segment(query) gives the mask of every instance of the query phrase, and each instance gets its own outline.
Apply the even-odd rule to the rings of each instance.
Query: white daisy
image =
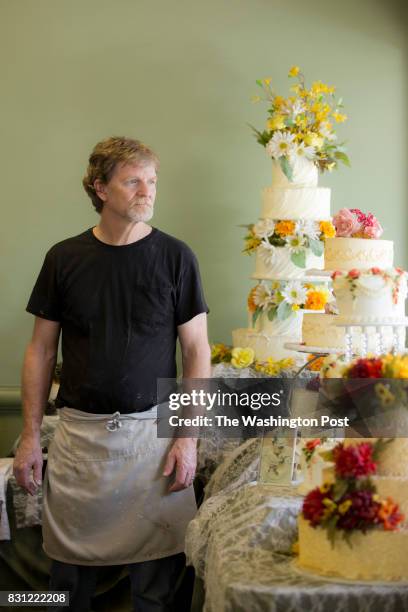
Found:
[[[305,157],[306,159],[313,160],[315,157],[316,151],[314,146],[308,146],[303,142],[301,142],[296,145],[294,150],[294,154],[300,157]]]
[[[304,250],[305,246],[305,237],[300,234],[296,234],[288,238],[288,242],[287,243],[289,247],[291,252],[296,253],[302,252]]]
[[[311,240],[315,240],[319,238],[320,233],[320,229],[318,224],[315,220],[307,219],[299,219],[295,225],[295,234],[297,234],[308,237]]]
[[[275,131],[275,132],[272,138],[268,143],[266,147],[267,152],[272,158],[277,159],[283,156],[291,156],[294,151],[294,140],[295,136],[287,132],[279,131]]]
[[[256,223],[253,227],[254,232],[256,237],[258,237],[262,239],[266,239],[273,234],[275,225],[274,221],[271,219],[262,219]]]
[[[276,256],[275,249],[276,247],[267,242],[263,240],[259,246],[257,250],[259,254],[266,266],[270,266],[274,263]]]
[[[256,306],[266,309],[269,304],[270,304],[271,300],[271,292],[269,288],[262,282],[256,286],[253,296],[253,300]]]
[[[305,107],[303,103],[299,100],[298,99],[296,100],[291,105],[291,114],[292,112],[294,118],[305,111]]]
[[[302,283],[298,281],[288,282],[286,286],[281,291],[283,297],[288,304],[293,304],[300,305],[306,302],[307,294],[307,290]]]

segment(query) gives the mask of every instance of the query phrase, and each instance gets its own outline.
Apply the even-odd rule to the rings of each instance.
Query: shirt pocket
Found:
[[[132,323],[135,330],[144,334],[149,334],[161,331],[170,331],[174,330],[174,307],[171,287],[163,286],[135,285],[132,300]]]

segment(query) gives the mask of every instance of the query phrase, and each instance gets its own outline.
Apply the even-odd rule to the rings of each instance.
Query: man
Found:
[[[44,549],[53,560],[50,588],[70,591],[72,610],[89,610],[98,566],[128,564],[131,579],[133,604],[136,610],[171,610],[171,590],[182,562],[185,529],[195,512],[193,481],[196,464],[196,441],[188,438],[172,441],[156,438],[156,379],[176,377],[175,351],[177,336],[181,345],[184,378],[208,378],[210,371],[210,354],[206,326],[207,307],[202,292],[197,261],[187,245],[149,225],[155,201],[158,161],[153,151],[138,141],[125,138],[110,138],[95,145],[83,184],[100,218],[97,226],[55,245],[48,252],[26,309],[36,316],[32,338],[26,350],[22,375],[24,427],[13,470],[18,483],[32,494],[41,483],[42,465],[40,426],[56,360],[59,337],[61,330],[63,364],[57,406],[61,408],[60,421],[50,448],[44,486],[43,523]]]

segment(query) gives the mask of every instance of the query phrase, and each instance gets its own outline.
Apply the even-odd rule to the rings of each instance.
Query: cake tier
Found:
[[[333,548],[324,529],[311,527],[307,521],[300,516],[298,520],[299,532],[299,565],[321,575],[338,576],[348,579],[357,580],[399,581],[408,580],[408,556],[406,552],[408,545],[408,531],[386,531],[379,529],[374,529],[364,534],[360,532],[353,533],[351,537],[352,549],[342,538],[341,533],[338,534]]]
[[[292,163],[292,179],[290,182],[283,172],[279,163],[273,160],[272,163],[272,185],[275,187],[287,188],[308,187],[315,187],[318,183],[318,167],[311,161],[297,156]]]
[[[252,329],[244,328],[240,328],[232,331],[233,347],[249,347],[253,349],[255,354],[255,359],[259,361],[264,361],[270,357],[276,360],[285,359],[283,358],[291,357],[299,359],[299,354],[283,347],[286,342],[298,342],[300,338],[287,335],[271,335],[257,332]]]
[[[408,478],[408,438],[395,438],[390,441],[381,452],[377,467],[377,475],[384,477],[397,477]],[[345,446],[354,445],[363,442],[368,442],[373,443],[377,438],[347,438],[343,441]],[[399,496],[395,496],[396,501],[400,502]]]
[[[294,312],[288,317],[286,319],[280,320],[276,317],[271,320],[268,317],[267,313],[263,313],[259,316],[254,324],[252,324],[252,316],[249,312],[248,319],[248,327],[259,333],[263,333],[269,335],[280,335],[289,336],[292,338],[297,338],[299,342],[301,337],[302,322],[304,314],[301,310]]]
[[[405,316],[405,304],[407,289],[406,274],[400,274],[396,269],[389,269],[375,275],[369,271],[360,271],[358,277],[347,275],[338,275],[333,280],[333,290],[339,312],[338,322],[364,323],[369,324],[377,321],[401,321]]]
[[[290,247],[286,246],[278,247],[272,247],[264,250],[262,244],[256,251],[256,258],[255,271],[251,278],[272,280],[277,279],[296,279],[303,278],[307,269],[323,269],[324,261],[324,256],[316,256],[309,249],[306,254],[306,264],[305,268],[297,267],[291,260],[291,256],[292,252]]]
[[[324,269],[333,271],[338,270],[343,270],[347,271],[353,269],[377,267],[382,268],[388,268],[393,266],[393,241],[371,239],[334,237],[336,238],[326,238],[324,257],[325,258]]]
[[[345,348],[345,327],[336,327],[337,315],[329,314],[319,314],[305,313],[303,318],[302,329],[302,341],[307,345],[315,347],[341,348]],[[363,329],[367,339],[367,352],[377,352],[378,348],[378,335],[375,327],[367,327]],[[380,328],[383,350],[388,351],[393,347],[394,337],[394,332],[392,327],[383,327]],[[362,328],[358,327],[351,328],[352,350],[357,353],[361,353],[362,342]],[[405,346],[406,331],[405,327],[397,327],[398,346]]]
[[[330,189],[320,187],[300,187],[282,188],[273,186],[262,189],[262,208],[261,217],[275,219],[304,219],[319,220],[330,219]]]

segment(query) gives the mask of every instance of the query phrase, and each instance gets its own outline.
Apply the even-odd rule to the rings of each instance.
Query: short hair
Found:
[[[149,147],[138,140],[124,137],[110,137],[96,144],[90,155],[87,171],[82,181],[84,188],[97,212],[100,213],[103,207],[103,202],[98,196],[94,187],[94,182],[98,179],[107,184],[111,178],[118,164],[130,164],[135,163],[148,164],[150,163],[154,165],[157,172],[159,165],[159,161],[157,156]]]

